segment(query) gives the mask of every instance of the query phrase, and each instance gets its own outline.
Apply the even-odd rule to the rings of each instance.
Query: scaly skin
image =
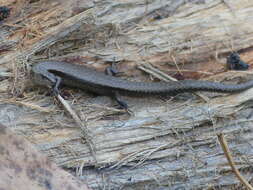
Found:
[[[244,83],[238,84],[226,84],[214,82],[193,80],[187,80],[167,82],[134,82],[126,80],[121,79],[117,77],[111,76],[105,74],[91,69],[84,66],[78,65],[63,62],[49,61],[41,62],[37,64],[32,68],[32,72],[34,76],[34,82],[41,85],[51,86],[56,84],[57,82],[67,86],[76,87],[85,90],[91,91],[100,94],[110,96],[115,96],[115,93],[122,95],[131,95],[135,96],[142,95],[168,95],[181,93],[185,92],[204,91],[218,92],[229,93],[239,92],[253,87],[253,80]],[[59,85],[56,85],[57,90]]]

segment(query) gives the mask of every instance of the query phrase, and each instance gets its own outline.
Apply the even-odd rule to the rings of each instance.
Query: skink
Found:
[[[144,95],[172,95],[185,92],[202,91],[222,92],[227,93],[232,93],[242,91],[253,87],[253,80],[244,83],[238,84],[226,84],[215,82],[204,81],[194,80],[187,80],[167,82],[135,82],[126,80],[113,76],[107,75],[101,72],[99,72],[81,65],[72,64],[64,62],[50,61],[47,61],[38,63],[33,66],[32,71],[34,78],[34,82],[38,84],[50,87],[54,86],[54,91],[58,93],[58,88],[60,84],[68,86],[75,87],[85,90],[91,91],[99,94],[114,97],[118,94],[123,95],[131,95],[135,96]],[[120,102],[120,100],[116,98],[119,104],[124,107],[124,102]]]

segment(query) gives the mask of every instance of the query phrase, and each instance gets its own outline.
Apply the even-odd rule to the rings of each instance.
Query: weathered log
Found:
[[[29,64],[41,59],[55,59],[89,64],[102,70],[108,62],[117,62],[121,70],[126,71],[126,78],[134,77],[138,80],[148,80],[137,68],[141,69],[162,80],[169,80],[168,76],[176,71],[185,77],[199,78],[208,75],[210,80],[236,82],[252,78],[252,72],[224,72],[226,56],[232,51],[240,52],[243,60],[250,63],[251,48],[253,44],[252,31],[253,19],[251,15],[253,10],[253,2],[246,0],[229,1],[215,0],[200,1],[166,0],[141,1],[137,0],[119,1],[105,0],[80,4],[79,0],[68,3],[59,1],[50,7],[50,0],[42,12],[38,10],[42,2],[34,2],[34,12],[24,10],[23,14],[27,19],[17,21],[18,8],[12,19],[8,18],[0,30],[4,35],[2,40],[6,44],[10,44],[8,51],[4,51],[0,58],[1,67],[8,68],[14,73],[14,80],[4,80],[0,90],[0,122],[12,127],[16,132],[21,133],[60,166],[71,169],[78,168],[77,175],[92,188],[131,189],[202,189],[215,188],[230,189],[239,184],[231,170],[217,140],[216,133],[221,132],[225,134],[237,165],[246,180],[251,180],[252,163],[252,105],[253,89],[241,93],[221,95],[209,93],[201,93],[202,98],[189,94],[179,95],[172,99],[150,98],[125,98],[134,114],[130,116],[115,108],[109,98],[94,96],[83,92],[67,90],[71,95],[67,100],[89,130],[95,149],[95,158],[91,153],[80,129],[59,104],[53,104],[53,98],[35,89],[28,89],[18,98],[12,99],[6,91],[10,85],[14,84],[12,90],[15,91],[19,86],[25,69]],[[24,36],[26,41],[20,42],[20,31],[13,25],[21,22],[26,24],[25,29],[34,26],[31,37]],[[76,14],[76,7],[80,8]]]

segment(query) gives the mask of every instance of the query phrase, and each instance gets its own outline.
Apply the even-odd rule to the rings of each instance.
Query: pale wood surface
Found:
[[[26,29],[38,26],[36,21],[40,22],[40,30],[28,30],[33,36],[20,43],[20,31],[15,28],[13,38],[6,38],[11,34],[8,27],[1,27],[1,39],[4,43],[13,45],[10,51],[4,52],[0,56],[1,73],[12,77],[8,80],[1,81],[0,94],[0,122],[12,127],[18,133],[22,134],[60,166],[67,168],[78,168],[77,175],[95,189],[111,188],[140,189],[192,189],[213,187],[227,189],[239,183],[230,169],[216,138],[216,132],[224,132],[236,161],[246,179],[252,179],[251,171],[252,153],[252,104],[253,90],[231,95],[221,95],[206,93],[200,93],[206,100],[192,94],[180,95],[174,98],[134,98],[124,97],[134,114],[130,116],[116,109],[110,98],[96,96],[83,92],[71,91],[68,101],[90,131],[96,154],[96,159],[92,156],[79,128],[71,118],[51,96],[45,96],[44,89],[26,89],[23,96],[15,99],[10,96],[11,93],[18,93],[26,77],[22,74],[29,72],[29,64],[41,59],[70,60],[81,63],[87,63],[101,70],[107,62],[119,62],[119,66],[130,80],[149,80],[135,66],[154,66],[157,70],[148,69],[147,72],[160,79],[168,80],[167,69],[176,69],[175,62],[180,69],[184,63],[187,69],[206,72],[210,80],[236,82],[252,78],[252,72],[228,72],[216,73],[224,70],[226,55],[233,51],[240,51],[243,59],[248,62],[252,62],[251,49],[253,42],[253,1],[247,0],[225,1],[215,0],[197,1],[165,0],[141,1],[137,0],[119,1],[88,1],[82,4],[77,0],[70,3],[59,1],[51,6],[50,2],[46,7],[47,11],[38,12],[30,17],[31,21],[25,19]],[[6,20],[6,25],[13,27],[15,19]],[[84,11],[74,15],[74,6]],[[156,70],[163,71],[164,75]]]

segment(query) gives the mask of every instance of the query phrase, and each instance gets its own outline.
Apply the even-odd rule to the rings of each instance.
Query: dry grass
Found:
[[[0,94],[1,122],[13,127],[15,131],[21,133],[59,165],[68,168],[79,168],[78,172],[95,189],[102,185],[117,187],[131,185],[137,188],[145,185],[150,187],[167,186],[175,189],[181,186],[199,188],[226,186],[231,187],[238,182],[229,177],[234,175],[227,166],[227,161],[222,157],[215,134],[222,131],[230,135],[233,150],[238,150],[238,160],[245,156],[249,162],[241,161],[240,169],[251,167],[252,121],[250,103],[253,96],[253,91],[249,90],[239,94],[223,95],[201,93],[196,97],[190,94],[177,96],[170,99],[150,98],[125,98],[134,114],[130,115],[115,108],[110,98],[99,97],[76,90],[64,89],[62,93],[65,99],[63,101],[71,111],[66,112],[63,108],[50,94],[50,90],[27,86],[25,80],[29,80],[29,72],[32,64],[42,59],[55,59],[89,65],[101,71],[109,63],[116,62],[121,71],[126,71],[124,77],[134,80],[175,80],[179,74],[186,78],[206,78],[210,80],[235,82],[251,78],[253,72],[228,72],[224,69],[226,55],[233,50],[245,50],[241,55],[246,62],[252,63],[251,49],[253,42],[251,25],[253,21],[251,15],[253,5],[249,0],[230,1],[229,9],[223,2],[216,0],[209,1],[205,4],[189,3],[175,5],[174,12],[170,1],[137,2],[133,1],[126,2],[100,1],[94,3],[87,1],[36,1],[32,3],[21,1],[7,1],[3,2],[13,8],[11,15],[3,24],[0,30],[2,34],[0,49],[5,48],[1,51],[0,68],[7,68],[9,79],[1,81]],[[0,72],[0,76],[6,76],[6,72]],[[100,168],[100,174],[92,167]],[[244,151],[240,152],[242,146]]]

